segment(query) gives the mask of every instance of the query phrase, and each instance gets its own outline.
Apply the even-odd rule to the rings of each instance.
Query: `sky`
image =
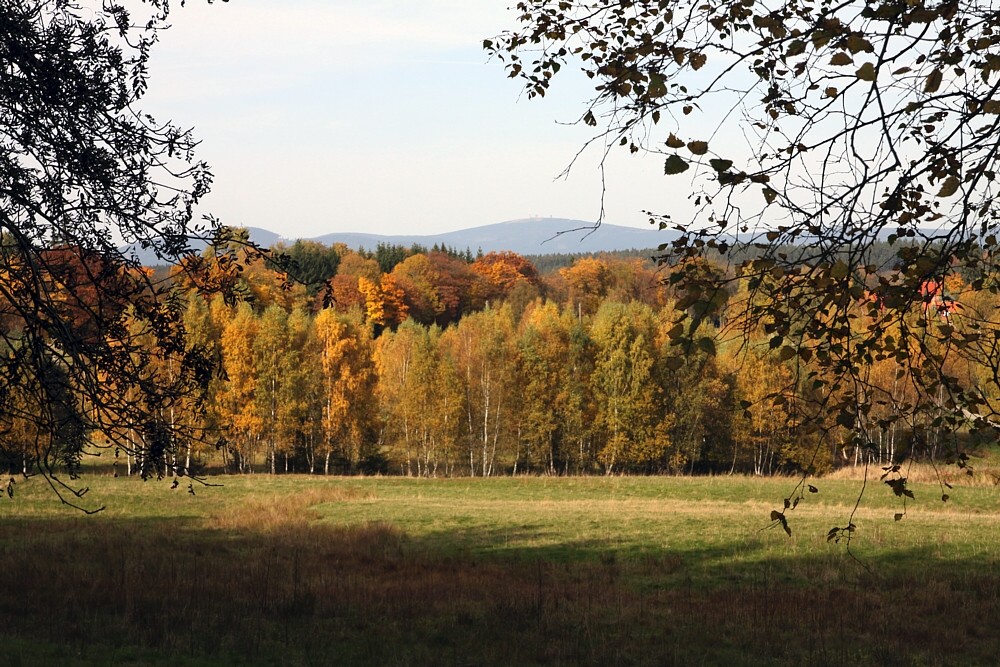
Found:
[[[593,92],[583,75],[567,75],[546,98],[529,100],[499,62],[489,62],[481,41],[516,25],[507,0],[300,0],[282,2],[246,0],[212,4],[191,0],[172,9],[171,24],[154,51],[144,111],[192,130],[201,143],[197,156],[211,164],[216,182],[201,208],[229,225],[263,227],[290,239],[334,232],[432,234],[535,216],[595,221],[602,211],[600,149],[585,153],[565,179],[558,178],[594,131],[576,122]],[[649,228],[644,209],[665,212],[687,196],[683,182],[662,177],[662,159],[615,151],[606,164],[604,206],[606,223]]]

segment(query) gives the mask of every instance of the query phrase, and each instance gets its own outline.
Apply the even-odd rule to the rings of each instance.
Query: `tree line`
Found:
[[[203,267],[246,297],[238,303],[190,289],[185,271],[175,272],[176,290],[186,303],[183,321],[190,344],[217,362],[222,370],[207,385],[203,423],[188,426],[216,436],[177,450],[172,469],[189,472],[206,460],[220,461],[227,472],[379,473],[429,476],[518,474],[733,473],[823,472],[836,466],[869,461],[891,464],[908,455],[945,456],[949,444],[936,435],[933,414],[920,423],[905,424],[886,418],[914,399],[914,388],[892,359],[871,360],[868,381],[882,389],[863,424],[840,423],[823,408],[842,396],[844,389],[814,388],[811,402],[795,398],[810,391],[809,360],[771,346],[764,330],[725,342],[746,323],[724,317],[701,323],[701,340],[720,340],[718,349],[679,350],[675,338],[679,312],[699,306],[670,286],[672,268],[615,256],[579,257],[570,265],[542,276],[526,258],[508,252],[466,257],[459,253],[398,248],[381,250],[399,259],[383,272],[379,254],[303,242],[274,252],[292,259],[289,270],[325,264],[330,275],[318,281],[324,288],[288,282],[263,260],[244,265],[220,262],[208,252]],[[982,304],[955,275],[912,316],[931,327],[952,326]],[[746,282],[722,297],[733,304],[754,297]],[[186,411],[177,409],[164,417],[173,433]],[[125,457],[127,472],[142,471],[143,461]],[[978,382],[984,369],[964,368],[968,382]],[[857,445],[857,429],[867,429],[869,446]],[[859,332],[864,327],[864,298],[857,304]],[[703,262],[702,271],[725,271],[724,267]]]
[[[476,255],[441,249],[382,247],[371,253],[308,242],[274,248],[268,256],[242,262],[231,259],[245,239],[238,231],[225,249],[210,250],[154,281],[170,283],[187,349],[165,355],[148,319],[135,316],[127,302],[114,306],[133,348],[128,356],[147,382],[168,386],[182,378],[210,374],[193,384],[201,389],[153,407],[141,424],[124,426],[107,445],[124,473],[150,475],[197,472],[210,463],[231,472],[377,473],[415,475],[734,473],[822,472],[837,466],[872,461],[892,465],[906,456],[948,457],[957,443],[931,411],[909,421],[898,418],[920,399],[919,390],[895,355],[870,359],[862,395],[817,366],[804,347],[776,346],[767,330],[739,317],[754,298],[753,276],[732,276],[730,290],[709,297],[677,290],[673,278],[678,272],[733,273],[731,268],[698,259],[681,266],[661,266],[627,255],[582,256],[544,275],[526,258],[511,252]],[[4,418],[7,467],[28,473],[35,466],[40,437],[54,451],[77,452],[80,440],[102,442],[100,434],[86,438],[86,406],[67,401],[45,408],[37,394],[27,391],[11,397],[19,409]],[[926,328],[938,347],[968,331],[979,313],[992,311],[994,297],[953,275],[944,282],[921,286],[920,306],[896,327]],[[955,356],[949,370],[969,386],[991,387],[988,368]],[[718,301],[716,317],[700,318],[693,348],[678,345],[676,333],[698,315],[706,300]],[[93,329],[92,304],[82,303],[72,325],[83,340],[120,334]],[[859,337],[870,324],[873,294],[857,285],[854,326]],[[61,409],[60,430],[41,435],[29,416],[40,409]],[[136,388],[117,386],[107,373],[103,394],[127,405],[141,399]],[[863,420],[848,423],[831,407],[848,400],[866,405]],[[73,378],[54,369],[48,379],[71,393]],[[206,359],[202,368],[189,368],[188,359]],[[74,299],[93,292],[77,285]]]

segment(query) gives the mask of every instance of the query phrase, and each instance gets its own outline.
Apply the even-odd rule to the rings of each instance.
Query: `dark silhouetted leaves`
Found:
[[[792,532],[788,524],[787,519],[783,512],[780,512],[773,509],[770,515],[771,521],[778,525],[780,525],[786,534],[791,538]]]
[[[853,59],[850,55],[845,52],[840,51],[833,55],[830,61],[830,64],[836,66],[845,66],[853,64]]]
[[[873,82],[877,80],[877,71],[873,62],[865,62],[856,72],[857,78],[864,81]]]
[[[668,157],[665,162],[664,171],[665,175],[674,175],[682,173],[686,171],[690,168],[690,164],[678,155],[675,154]]]
[[[696,155],[705,155],[708,151],[708,146],[707,142],[701,141],[692,141],[687,144],[687,147],[690,152]]]
[[[907,497],[913,499],[914,495],[912,491],[906,487],[907,480],[904,476],[892,479],[885,479],[884,483],[890,487],[890,488],[897,497]]]
[[[666,141],[666,145],[671,148],[676,149],[685,147],[685,142],[677,137],[672,133],[668,137]]]
[[[961,182],[959,178],[955,176],[949,176],[943,183],[936,196],[944,198],[954,195],[958,190],[961,184]]]
[[[938,68],[936,68],[927,76],[924,87],[923,92],[928,94],[932,94],[938,91],[942,82],[942,71]]]

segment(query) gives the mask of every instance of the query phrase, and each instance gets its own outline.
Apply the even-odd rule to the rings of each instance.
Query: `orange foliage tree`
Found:
[[[526,258],[519,254],[511,251],[491,252],[475,260],[469,268],[484,279],[482,299],[495,300],[506,298],[518,284],[523,283],[537,286],[540,282],[537,270]]]
[[[594,314],[607,294],[611,277],[608,265],[605,261],[597,258],[585,257],[579,259],[571,266],[559,270],[559,274],[564,278],[569,289],[568,303],[582,313],[587,314]]]
[[[406,319],[408,315],[408,307],[405,301],[405,291],[391,274],[383,274],[377,284],[362,275],[358,279],[358,288],[365,300],[365,309],[368,321],[379,327],[390,326],[396,326]]]

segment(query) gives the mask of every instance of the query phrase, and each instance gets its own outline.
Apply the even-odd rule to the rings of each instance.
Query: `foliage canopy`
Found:
[[[710,3],[688,0],[525,0],[517,3],[518,27],[483,44],[534,97],[544,95],[567,65],[580,68],[594,83],[595,94],[580,119],[595,128],[597,143],[662,155],[665,175],[689,179],[695,214],[689,221],[651,213],[651,222],[682,231],[680,239],[663,247],[664,259],[682,266],[669,277],[682,293],[672,340],[680,350],[716,348],[698,329],[702,320],[723,318],[723,331],[744,341],[761,332],[771,352],[796,369],[795,378],[767,399],[789,405],[804,429],[818,409],[833,410],[856,444],[871,446],[874,429],[929,416],[935,429],[987,428],[996,424],[999,326],[994,313],[945,290],[949,281],[960,275],[971,292],[997,291],[998,210],[995,203],[1000,126],[1000,16],[993,2],[878,0],[863,2],[730,0]],[[896,363],[915,391],[906,399],[871,374],[878,362]],[[722,272],[704,271],[699,256],[727,254],[736,246],[756,248]],[[972,382],[953,373],[955,358],[964,358],[982,368],[986,382]],[[889,262],[876,261],[873,251],[881,238],[894,248]],[[906,490],[898,468],[886,472],[896,495]]]
[[[175,418],[206,382],[212,364],[199,348],[187,346],[181,319],[184,304],[151,277],[123,247],[133,245],[152,250],[166,262],[174,263],[188,253],[191,235],[209,236],[221,231],[213,219],[201,224],[193,222],[194,205],[207,193],[212,179],[208,166],[194,159],[195,141],[187,131],[146,114],[138,107],[147,88],[147,65],[152,48],[167,25],[168,3],[161,0],[128,3],[55,0],[11,0],[0,11],[0,416],[3,455],[23,461],[25,471],[41,469],[60,491],[80,492],[62,484],[52,465],[65,462],[71,475],[79,461],[85,440],[96,434],[97,444],[134,453],[143,461],[143,474],[162,475],[182,439],[201,436]]]

